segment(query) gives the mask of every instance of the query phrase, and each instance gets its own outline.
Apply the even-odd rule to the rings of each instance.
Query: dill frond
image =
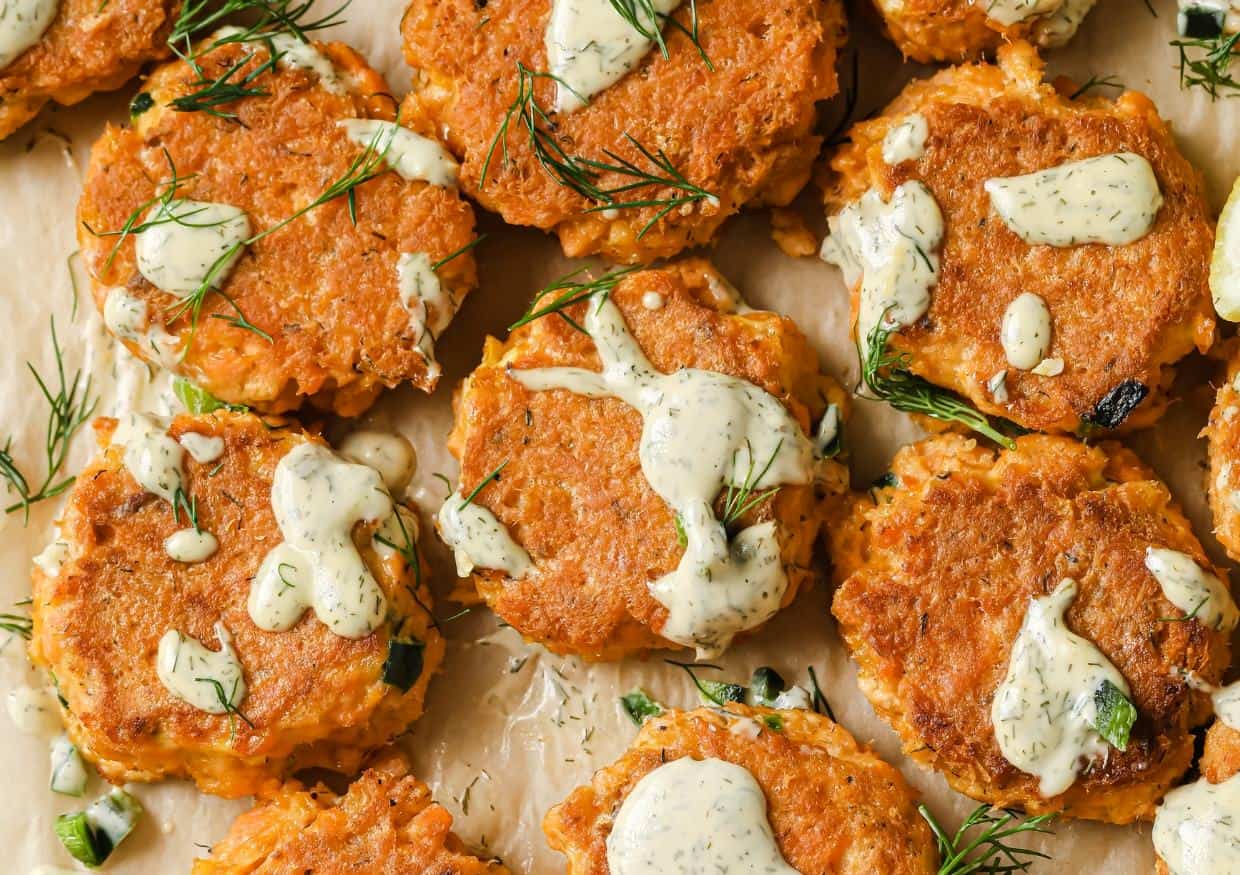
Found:
[[[947,833],[924,804],[918,804],[918,811],[934,833],[942,860],[938,875],[961,875],[1026,872],[1036,859],[1050,859],[1046,854],[1009,843],[1010,839],[1025,833],[1054,834],[1045,826],[1055,818],[1054,813],[1018,820],[1014,812],[993,809],[984,804],[975,809],[954,834]]]
[[[1179,51],[1180,88],[1200,87],[1215,101],[1221,96],[1234,97],[1235,93],[1227,94],[1226,92],[1240,92],[1240,82],[1232,74],[1230,70],[1233,59],[1240,54],[1237,44],[1240,39],[1240,33],[1222,34],[1216,37],[1174,40],[1170,44]]]
[[[589,333],[564,311],[568,308],[597,294],[608,295],[623,278],[630,274],[646,268],[636,265],[610,271],[596,278],[581,281],[577,279],[586,269],[579,269],[559,278],[537,292],[523,316],[507,328],[511,331],[553,313],[582,333]],[[546,305],[538,306],[550,294],[551,299]]]
[[[500,478],[501,473],[510,461],[506,459],[495,469],[482,480],[463,500],[460,505],[460,509],[467,507],[486,486],[492,482],[497,482]]]

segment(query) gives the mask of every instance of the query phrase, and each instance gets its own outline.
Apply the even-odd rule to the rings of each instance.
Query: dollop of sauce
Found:
[[[1187,554],[1164,548],[1148,547],[1145,554],[1145,566],[1158,582],[1166,598],[1187,616],[1191,615],[1204,625],[1219,631],[1230,632],[1240,619],[1240,613],[1227,587],[1220,579],[1206,571]]]
[[[152,417],[138,413],[129,413],[121,419],[113,435],[112,442],[124,448],[123,459],[125,467],[141,488],[162,498],[170,504],[175,501],[176,493],[184,488],[184,451],[181,445],[167,434],[163,426]]]
[[[511,376],[532,391],[563,389],[592,397],[617,396],[644,417],[639,452],[642,469],[652,489],[677,513],[688,543],[677,569],[650,584],[650,592],[669,611],[660,635],[709,656],[724,651],[735,634],[763,623],[777,611],[787,586],[775,522],[767,522],[744,529],[729,542],[727,530],[714,515],[713,502],[725,485],[750,488],[752,495],[785,484],[812,482],[814,455],[812,443],[779,399],[751,383],[725,374],[688,367],[666,375],[651,366],[613,301],[595,298],[587,309],[586,324],[604,366],[601,373],[575,368],[549,368],[511,371]]]
[[[164,545],[166,554],[175,561],[190,564],[199,563],[211,557],[218,550],[219,544],[217,538],[209,532],[188,528],[177,531],[166,538]]]
[[[0,70],[6,68],[24,52],[38,43],[56,16],[59,6],[59,0],[5,0],[0,6]]]
[[[939,277],[939,248],[944,232],[944,223],[941,211],[930,190],[920,181],[909,181],[898,186],[887,203],[877,189],[870,189],[856,202],[829,219],[830,233],[822,244],[821,258],[840,267],[849,288],[861,284],[856,335],[864,353],[868,347],[869,334],[881,319],[886,327],[898,328],[913,324],[928,310],[931,292]]]
[[[1045,358],[1031,369],[1030,373],[1040,376],[1053,377],[1060,375],[1064,369],[1064,362],[1062,358],[1053,357],[1055,358]]]
[[[344,461],[318,443],[303,443],[284,456],[277,465],[271,495],[272,507],[284,540],[266,555],[252,583],[248,599],[248,614],[258,627],[268,631],[286,631],[292,627],[309,607],[336,635],[357,640],[370,634],[385,620],[386,596],[363,560],[353,540],[353,529],[359,522],[380,523],[392,513],[392,502],[378,473],[369,467]]]
[[[984,5],[987,17],[1003,25],[1010,26],[1026,20],[1035,16],[1045,15],[1055,11],[1063,4],[1063,0],[985,0]],[[975,4],[979,0],[972,0]]]
[[[647,310],[656,311],[662,309],[666,302],[664,296],[657,292],[649,291],[644,293],[641,299],[642,306]]]
[[[1011,26],[1034,18],[1038,19],[1030,35],[1032,41],[1045,48],[1059,47],[1067,43],[1076,32],[1085,17],[1095,4],[1095,0],[970,0],[975,4],[983,5],[988,18],[1004,26]]]
[[[241,664],[232,646],[232,638],[223,623],[216,622],[213,629],[220,646],[219,651],[212,651],[195,639],[176,630],[169,630],[161,638],[158,647],[156,666],[157,674],[162,684],[171,694],[197,709],[211,714],[222,714],[238,708],[246,693],[246,685]]]
[[[414,332],[414,348],[428,364],[428,373],[437,377],[442,370],[435,357],[434,343],[442,332],[446,329],[457,309],[455,300],[443,287],[428,256],[423,253],[403,253],[398,256],[396,265],[399,295],[403,308],[409,313],[411,326]]]
[[[196,462],[204,464],[218,460],[224,454],[225,444],[223,438],[192,432],[185,432],[178,438],[179,442]]]
[[[6,710],[14,726],[22,733],[28,735],[50,735],[61,730],[61,720],[55,699],[49,690],[25,685],[19,685],[9,691],[5,699]]]
[[[913,113],[904,117],[886,133],[882,142],[882,155],[884,162],[892,166],[908,161],[920,159],[924,154],[929,132],[927,119],[921,113]]]
[[[1240,731],[1240,682],[1236,682],[1229,685],[1213,689],[1211,693],[1211,699],[1216,717],[1232,730]]]
[[[474,502],[466,503],[458,490],[447,497],[441,506],[437,517],[440,534],[447,545],[453,549],[458,577],[467,577],[475,567],[503,571],[510,577],[517,579],[524,577],[534,565],[529,556],[513,538],[501,522],[487,509]]]
[[[54,577],[58,576],[64,563],[71,557],[71,548],[69,542],[61,537],[60,531],[58,527],[54,531],[53,538],[42,551],[33,557],[33,563],[49,577]]]
[[[351,141],[365,147],[373,145],[373,151],[382,155],[385,162],[405,180],[419,180],[445,187],[456,186],[459,167],[451,155],[437,142],[396,123],[382,120],[354,118],[338,122]]]
[[[1240,773],[1219,784],[1211,784],[1203,778],[1194,783],[1174,789],[1167,794],[1156,812],[1152,834],[1154,847],[1173,875],[1232,875],[1240,870]]]
[[[135,248],[139,272],[156,287],[166,292],[180,296],[191,294],[208,282],[215,288],[220,288],[242,253],[244,243],[251,233],[251,226],[245,211],[228,204],[182,199],[171,199],[152,208],[145,218],[145,223],[154,223],[138,234]]]
[[[1040,363],[1049,351],[1051,338],[1051,317],[1045,301],[1038,295],[1026,292],[1021,294],[1008,305],[1003,316],[1001,328],[1001,342],[1008,362],[1014,367],[1029,371]]]
[[[1077,583],[1064,578],[1050,595],[1032,599],[1011,652],[1007,673],[995,693],[991,714],[996,740],[1005,759],[1019,769],[1040,779],[1039,794],[1048,798],[1068,790],[1085,764],[1107,753],[1108,744],[1094,729],[1097,713],[1094,693],[1108,680],[1127,696],[1131,696],[1126,680],[1092,642],[1068,630],[1063,616],[1077,594]]]
[[[338,451],[343,458],[353,463],[366,466],[376,471],[389,491],[394,494],[401,492],[408,486],[416,469],[416,455],[412,444],[402,435],[391,432],[363,429],[350,433],[340,444]]]
[[[654,44],[622,17],[610,0],[554,0],[545,36],[545,45],[550,73],[558,79],[555,108],[557,112],[571,112],[584,106],[590,98],[616,82],[637,66]],[[639,3],[632,6],[638,20],[648,33],[663,27],[663,19],[652,20],[644,5]],[[659,16],[668,15],[679,6],[680,0],[652,0],[651,6]]]
[[[1029,244],[1068,247],[1092,243],[1119,246],[1137,241],[1151,231],[1163,200],[1153,169],[1145,158],[1133,153],[1114,153],[1066,163],[1025,175],[987,180],[984,187],[990,197],[991,205],[1012,231]]]
[[[330,93],[344,95],[350,90],[349,85],[340,76],[332,62],[312,43],[290,33],[265,33],[263,43],[270,41],[278,66],[285,69],[306,70],[316,74],[322,87]],[[217,30],[211,39],[220,40],[242,33],[242,29],[235,26],[225,26]]]
[[[648,875],[652,873],[708,873],[720,875],[798,875],[782,856],[769,823],[765,795],[752,774],[738,765],[714,758],[700,760],[684,757],[660,766],[640,779],[622,802],[606,841],[608,870],[613,875]]]
[[[164,325],[150,319],[146,302],[132,295],[123,287],[113,287],[106,295],[104,309],[104,322],[109,331],[117,338],[135,343],[165,368],[172,368],[177,364],[179,357],[179,340],[167,331]]]

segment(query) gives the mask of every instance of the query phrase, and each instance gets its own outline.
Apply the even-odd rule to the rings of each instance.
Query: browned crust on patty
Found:
[[[848,647],[859,664],[861,687],[878,712],[898,731],[908,756],[940,771],[957,791],[994,804],[1119,823],[1152,817],[1155,802],[1188,769],[1194,749],[1190,729],[1209,718],[1209,697],[1192,689],[1175,673],[1182,668],[1216,684],[1229,661],[1228,637],[1195,621],[1167,622],[1159,618],[1181,616],[1144,565],[1145,549],[1157,545],[1179,550],[1225,580],[1225,574],[1210,563],[1169,492],[1131,452],[1113,443],[1090,447],[1059,436],[1020,437],[1015,451],[996,453],[958,435],[944,435],[900,450],[891,469],[897,482],[856,498],[852,514],[832,534],[839,589],[832,605]],[[1139,716],[1126,752],[1114,749],[1061,796],[1040,798],[1037,779],[1006,762],[995,740],[990,709],[1030,599],[1048,594],[1064,577],[1078,581],[1078,595],[1066,615],[1070,629],[1093,642],[1127,679]]]
[[[1208,425],[1202,430],[1202,436],[1208,437],[1208,470],[1206,476],[1206,487],[1214,523],[1214,534],[1231,559],[1240,562],[1240,391],[1237,387],[1237,381],[1240,376],[1240,343],[1233,340],[1225,345],[1227,360],[1218,385],[1215,403],[1210,413]]]
[[[473,240],[473,212],[457,190],[404,179],[389,171],[355,188],[357,223],[352,222],[344,196],[322,205],[246,249],[220,290],[273,342],[222,320],[237,314],[220,293],[207,295],[191,347],[174,368],[222,399],[271,412],[289,411],[305,403],[349,417],[363,412],[384,388],[407,382],[430,392],[439,377],[415,348],[416,332],[398,294],[396,264],[399,254],[421,252],[437,263]],[[166,104],[188,90],[194,73],[180,61],[160,67],[146,84],[156,103],[126,128],[109,127],[94,147],[79,211],[79,242],[101,309],[111,287],[120,286],[148,304],[148,314],[162,322],[179,299],[154,287],[137,271],[134,234],[125,238],[109,264],[118,237],[91,234],[121,229],[132,212],[163,190],[170,175],[165,149],[185,183],[175,196],[231,204],[246,210],[254,233],[270,228],[318,198],[329,186],[346,175],[366,148],[351,141],[337,123],[348,118],[394,119],[394,101],[383,78],[346,45],[314,43],[353,87],[352,93],[332,94],[308,70],[279,68],[260,75],[253,85],[270,93],[224,106],[237,120],[215,118],[203,112],[177,112]],[[472,254],[466,251],[436,271],[445,291],[459,304],[477,280]],[[238,62],[247,51],[266,56],[262,43],[222,46],[200,60],[211,76]],[[183,314],[167,327],[184,344],[190,337],[190,317]],[[150,359],[151,351],[128,341],[131,352]]]
[[[1044,16],[1036,16],[1008,26],[986,16],[986,3],[975,0],[874,0],[875,9],[881,19],[887,34],[906,58],[923,63],[942,62],[958,62],[975,59],[984,54],[989,54],[1008,42],[1026,39],[1035,41],[1043,27]]]
[[[378,875],[508,875],[508,870],[498,861],[483,861],[469,853],[451,830],[452,818],[448,811],[432,800],[428,787],[412,775],[405,756],[392,748],[385,750],[364,774],[351,784],[345,794],[339,796],[321,784],[310,788],[291,780],[274,792],[260,797],[255,807],[238,817],[225,838],[213,846],[209,857],[194,862],[193,875],[286,875],[290,873],[329,873],[361,872]]]
[[[484,207],[500,214],[509,223],[556,231],[568,256],[600,253],[615,261],[639,262],[672,255],[711,240],[723,221],[749,203],[787,204],[805,184],[822,139],[812,133],[816,117],[815,102],[829,98],[839,90],[833,64],[844,27],[842,7],[834,0],[716,0],[698,5],[700,43],[716,69],[710,71],[687,36],[670,25],[664,30],[669,58],[653,49],[631,73],[594,97],[587,107],[555,117],[557,134],[569,153],[607,162],[606,149],[649,168],[625,132],[652,151],[661,149],[685,178],[719,198],[679,208],[638,238],[642,229],[658,212],[660,207],[622,209],[612,218],[584,211],[596,205],[555,181],[538,163],[526,130],[514,116],[507,139],[508,163],[496,148],[484,185],[481,178],[488,151],[517,92],[518,62],[535,71],[547,70],[544,36],[551,9],[550,0],[496,0],[480,6],[471,0],[413,0],[402,23],[406,58],[414,70],[413,90],[403,105],[404,116],[439,133],[462,163],[462,188]],[[616,200],[670,198],[684,193],[654,185],[620,196]],[[535,86],[538,105],[549,112],[554,105],[554,82],[541,78]],[[604,189],[633,182],[632,178],[608,172],[597,183]],[[689,27],[687,3],[673,17]]]
[[[0,71],[0,140],[11,134],[51,99],[65,105],[75,104],[94,92],[118,88],[135,75],[144,62],[165,57],[170,53],[166,43],[181,4],[178,0],[110,0],[102,4],[97,0],[60,0],[56,16],[39,41]]]
[[[1129,91],[1113,102],[1097,97],[1071,101],[1041,80],[1042,65],[1031,46],[1019,42],[999,52],[1000,64],[957,67],[911,85],[877,118],[857,124],[831,162],[827,210],[834,214],[874,186],[887,198],[904,181],[922,180],[938,200],[946,225],[939,279],[926,316],[892,336],[892,345],[911,354],[911,369],[934,383],[959,392],[984,411],[1035,430],[1074,432],[1108,392],[1129,379],[1147,386],[1150,394],[1123,424],[1127,429],[1149,425],[1163,413],[1175,362],[1194,349],[1207,350],[1213,338],[1214,320],[1207,279],[1215,231],[1199,175],[1179,152],[1165,123],[1145,96]],[[1144,155],[1154,169],[1165,202],[1150,233],[1139,241],[1118,247],[1090,244],[1074,247],[1031,246],[1020,239],[993,210],[983,186],[987,178],[1017,175],[1120,150]],[[1009,366],[1000,343],[1000,327],[1007,304],[1026,291],[1043,297],[1052,315],[1052,341],[1048,356],[1064,359],[1065,369],[1058,377],[1043,377]],[[881,144],[888,129],[912,111],[926,116],[930,131],[924,157],[892,167],[883,162]],[[996,403],[987,387],[989,378],[1006,369],[1009,403]],[[854,321],[859,297],[853,290]]]
[[[291,630],[272,634],[255,627],[246,609],[250,583],[268,550],[283,540],[271,508],[271,486],[277,461],[299,444],[319,439],[286,425],[269,428],[253,415],[220,413],[176,417],[168,431],[174,438],[188,431],[222,438],[227,446],[221,460],[201,465],[185,454],[186,487],[197,503],[200,526],[218,536],[219,550],[206,561],[188,566],[166,556],[163,540],[186,524],[175,521],[167,502],[142,490],[123,465],[123,448],[108,445],[116,420],[98,419],[96,429],[102,452],[78,477],[58,525],[72,552],[56,577],[34,568],[31,659],[54,674],[66,705],[62,710],[67,731],[87,758],[112,782],[182,776],[195,780],[203,791],[229,797],[248,795],[297,769],[318,766],[353,772],[366,752],[384,744],[420,715],[430,677],[442,659],[444,645],[426,610],[414,601],[414,572],[397,556],[382,560],[370,545],[374,526],[359,525],[353,534],[360,552],[387,597],[391,620],[366,638],[351,640],[334,634],[309,610]],[[159,679],[155,667],[159,639],[172,628],[218,650],[213,625],[222,621],[231,634],[248,689],[240,708],[248,721],[202,712],[170,694]],[[393,627],[401,623],[400,635],[425,641],[422,675],[405,695],[380,680]],[[430,591],[423,585],[416,590],[423,604],[430,605]]]
[[[805,710],[775,710],[729,703],[726,714],[703,708],[686,712],[671,709],[646,721],[630,749],[616,762],[596,772],[589,784],[578,788],[548,813],[542,826],[551,847],[568,855],[568,875],[607,875],[606,844],[617,811],[638,781],[663,764],[686,756],[697,760],[717,758],[749,770],[766,796],[768,817],[784,860],[800,872],[852,875],[936,873],[939,858],[929,827],[916,813],[914,792],[898,772],[828,718]],[[777,731],[756,723],[753,732],[728,731],[739,720],[758,721],[777,716],[782,728]]]
[[[592,399],[565,390],[529,391],[506,370],[568,365],[598,370],[600,363],[591,338],[551,315],[513,332],[507,343],[488,338],[481,363],[463,384],[455,400],[455,424],[448,447],[461,463],[460,484],[464,495],[506,460],[501,477],[474,499],[493,513],[530,555],[535,566],[523,579],[511,579],[497,571],[475,570],[471,583],[494,611],[526,637],[560,653],[574,653],[590,659],[613,659],[652,648],[676,646],[658,635],[668,612],[649,592],[647,584],[675,568],[681,557],[672,511],[646,482],[637,453],[643,420],[638,412],[616,398]],[[816,356],[791,320],[764,310],[743,315],[727,312],[725,281],[704,260],[685,260],[665,268],[630,274],[610,294],[651,363],[665,374],[687,366],[743,377],[779,398],[808,432],[830,402],[848,408],[842,389],[818,371]],[[812,486],[787,486],[745,518],[745,524],[776,518],[789,582],[785,606],[813,579],[810,561],[821,522],[822,502]],[[847,483],[844,467],[828,462],[826,491],[841,492]],[[663,295],[667,303],[655,312],[642,307],[641,298],[649,290]],[[586,303],[566,311],[580,323]]]

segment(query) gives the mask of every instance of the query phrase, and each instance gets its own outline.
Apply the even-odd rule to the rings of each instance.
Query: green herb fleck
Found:
[[[661,715],[664,710],[663,706],[653,700],[644,690],[635,689],[620,698],[621,705],[629,717],[636,725],[641,726],[647,719]]]
[[[1104,680],[1100,687],[1095,691],[1094,698],[1096,709],[1096,730],[1104,739],[1121,752],[1126,751],[1132,727],[1136,720],[1137,712],[1133,704],[1117,686],[1109,680]]]

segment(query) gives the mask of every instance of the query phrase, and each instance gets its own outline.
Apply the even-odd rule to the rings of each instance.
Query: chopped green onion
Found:
[[[403,640],[391,638],[388,645],[388,654],[383,667],[382,680],[403,692],[408,692],[422,674],[425,643],[417,640]]]
[[[60,815],[54,825],[54,831],[70,855],[90,868],[98,867],[106,861],[113,851],[132,831],[143,809],[136,799],[119,788],[115,788],[94,802],[84,812]]]
[[[621,704],[628,716],[636,725],[640,726],[649,718],[658,716],[663,713],[663,707],[652,699],[645,691],[638,688],[619,698]]]
[[[1109,743],[1120,751],[1126,751],[1132,727],[1137,717],[1137,712],[1133,704],[1115,684],[1105,679],[1094,695],[1096,710],[1096,731]]]

